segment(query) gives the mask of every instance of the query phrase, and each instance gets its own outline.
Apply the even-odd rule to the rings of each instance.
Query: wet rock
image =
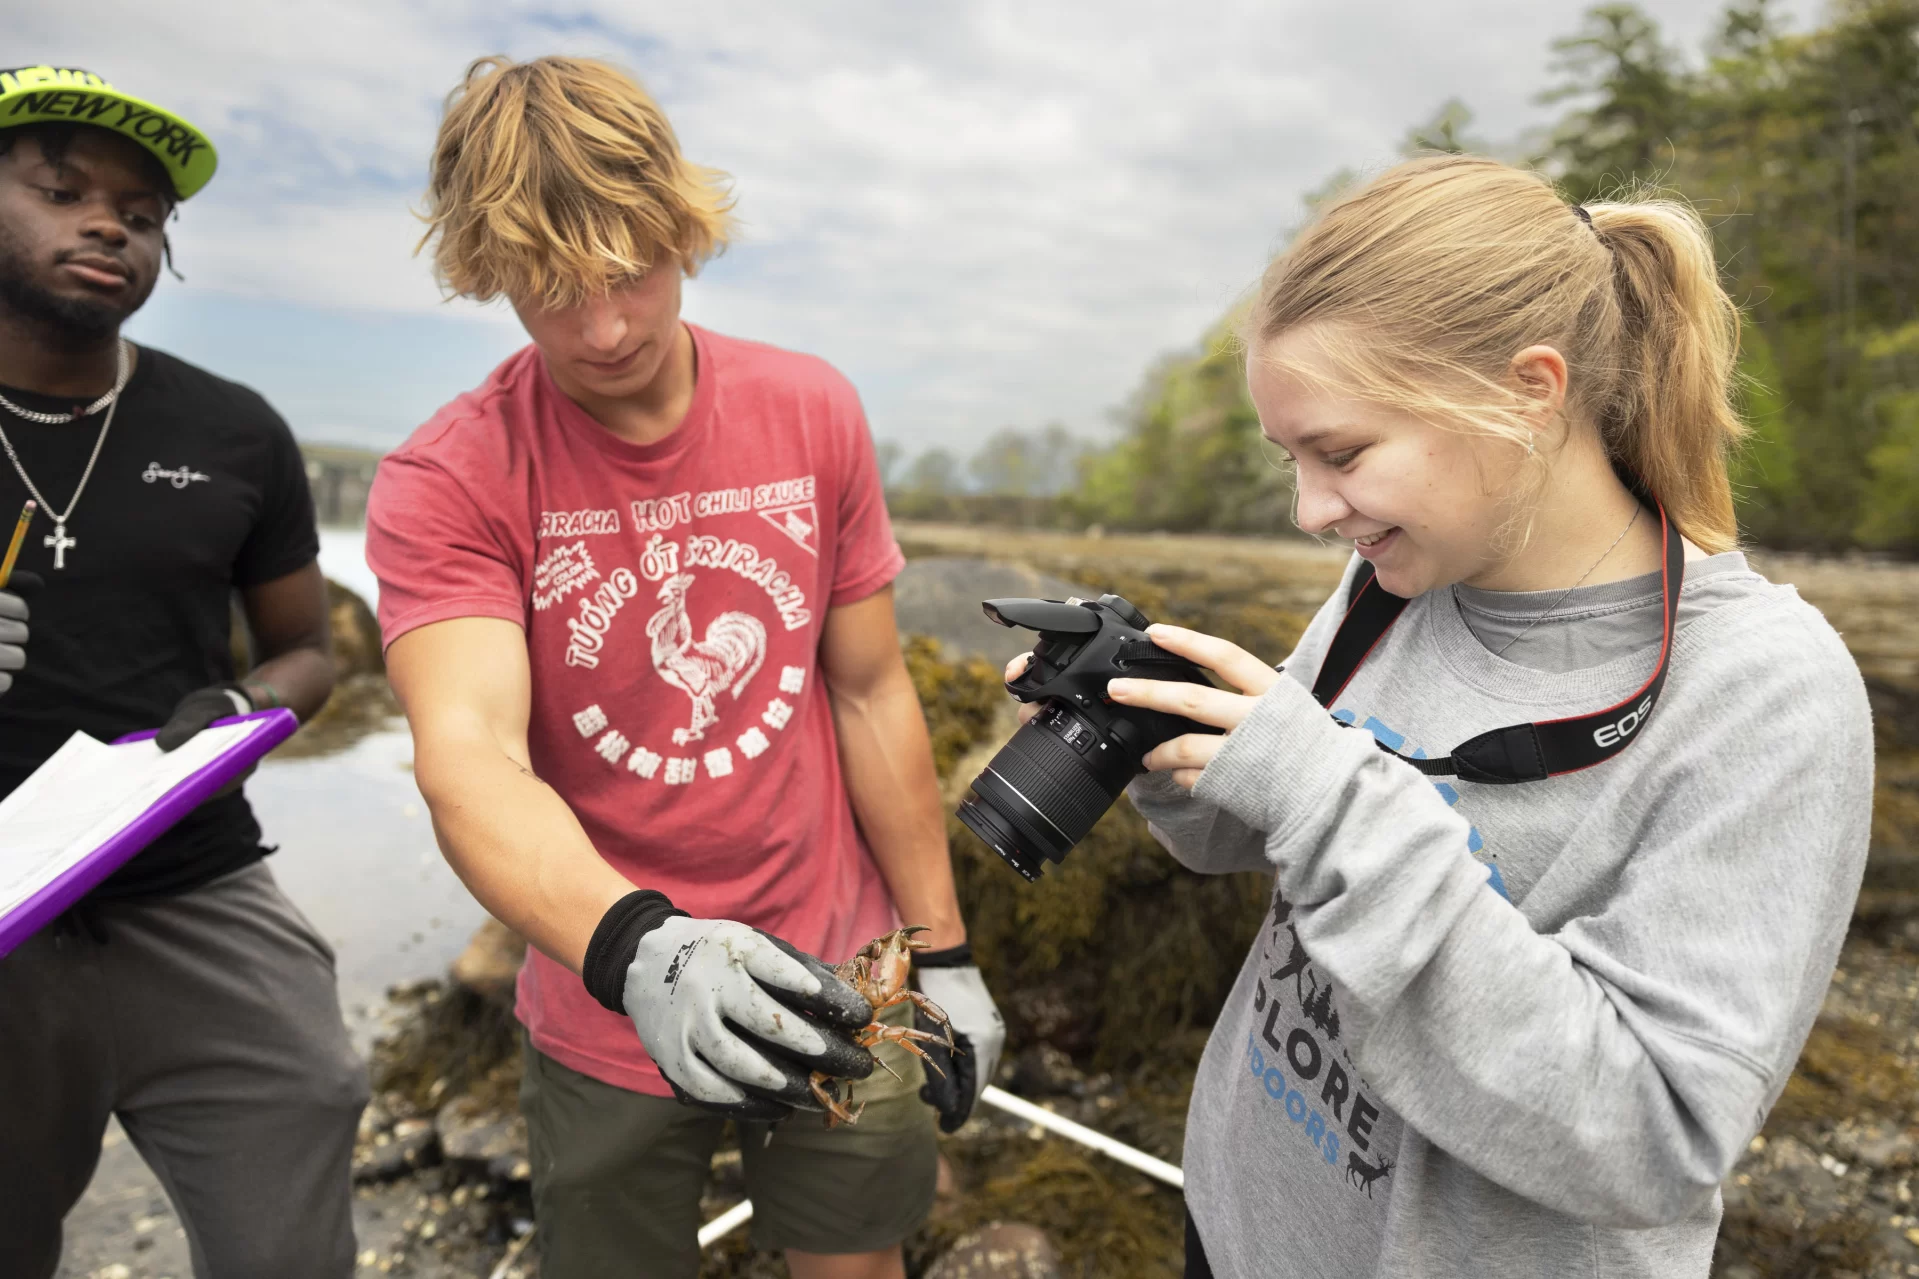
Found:
[[[356,1142],[372,1145],[381,1133],[389,1132],[396,1118],[387,1106],[385,1098],[375,1095],[362,1110],[356,1137]]]
[[[1011,1025],[1024,1033],[1019,1038],[1051,1043],[1069,1051],[1081,1051],[1093,1045],[1097,1032],[1095,1017],[1097,1000],[1090,974],[1063,973],[1052,985],[1015,987],[997,998]],[[990,865],[987,869],[1005,874],[1004,865]]]
[[[327,585],[333,656],[337,679],[343,681],[355,675],[384,674],[383,654],[378,623],[369,604],[350,589],[329,579]]]
[[[489,1175],[499,1180],[524,1181],[530,1178],[526,1119],[514,1107],[494,1108],[471,1096],[462,1096],[442,1105],[434,1121],[442,1154],[449,1161],[484,1165]]]
[[[1846,1167],[1828,1157],[1823,1159],[1802,1143],[1789,1136],[1772,1143],[1771,1167],[1774,1188],[1779,1194],[1776,1206],[1796,1227],[1823,1222],[1840,1214],[1845,1208],[1842,1179]]]
[[[926,1271],[925,1279],[1057,1279],[1061,1274],[1059,1254],[1045,1233],[1035,1227],[1014,1223],[994,1223],[961,1237],[952,1248]]]
[[[1856,1124],[1844,1123],[1835,1130],[1831,1142],[1832,1152],[1841,1159],[1878,1171],[1905,1168],[1919,1162],[1919,1142],[1915,1141],[1913,1133],[1890,1123]]]
[[[1082,1096],[1086,1090],[1085,1078],[1065,1052],[1051,1044],[1039,1043],[1022,1051],[1016,1056],[1010,1087],[1013,1092],[1030,1097],[1057,1096]]]
[[[357,1151],[352,1173],[354,1182],[378,1182],[394,1180],[438,1163],[441,1155],[438,1135],[433,1124],[425,1120],[410,1119],[398,1121],[389,1131],[377,1134],[372,1142]]]
[[[489,1105],[504,1106],[517,1094],[521,1060],[517,1026],[509,1003],[485,999],[462,985],[434,981],[390,988],[392,1029],[372,1044],[370,1070],[376,1092],[393,1095],[390,1106],[395,1114],[431,1115],[453,1098],[471,1095],[484,1097]]]
[[[514,984],[525,957],[526,941],[497,920],[489,916],[473,934],[462,953],[453,962],[450,975],[457,984],[491,1001],[510,1004],[513,998]]]
[[[895,610],[901,632],[923,634],[937,639],[952,656],[979,654],[1000,664],[1032,648],[1033,632],[1000,627],[983,616],[979,603],[987,598],[1028,597],[1062,599],[1072,595],[1087,596],[1086,589],[1027,567],[971,557],[942,556],[910,560],[895,582]]]

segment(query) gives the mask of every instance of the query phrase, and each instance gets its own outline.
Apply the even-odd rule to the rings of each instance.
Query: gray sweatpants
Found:
[[[0,1270],[7,1279],[51,1279],[59,1262],[63,1218],[91,1181],[109,1117],[115,1115],[165,1188],[186,1230],[199,1279],[342,1279],[355,1269],[349,1170],[357,1119],[368,1095],[367,1072],[350,1047],[338,1004],[331,949],[279,890],[264,864],[256,864],[177,897],[91,904],[34,937],[0,961]]]

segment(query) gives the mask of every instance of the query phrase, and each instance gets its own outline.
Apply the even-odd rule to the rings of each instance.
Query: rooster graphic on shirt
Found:
[[[690,726],[673,730],[672,741],[681,746],[704,738],[706,729],[719,722],[715,701],[722,692],[737,698],[758,671],[765,657],[767,640],[765,626],[756,618],[739,610],[722,613],[708,624],[704,637],[696,640],[687,609],[687,594],[695,579],[692,574],[680,573],[667,578],[657,593],[663,606],[649,620],[645,630],[651,642],[651,660],[656,671],[666,683],[686,693],[692,702]]]

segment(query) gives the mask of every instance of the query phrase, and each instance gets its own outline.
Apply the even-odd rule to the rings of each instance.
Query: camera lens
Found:
[[[1060,862],[1114,803],[1138,768],[1137,754],[1124,743],[1102,733],[1061,701],[1048,701],[1031,721],[1020,728],[973,782],[973,795],[958,809],[958,818],[1028,880],[1038,879],[1047,861]]]
[[[987,803],[977,798],[969,798],[962,802],[956,814],[962,822],[1029,882],[1038,879],[1045,863],[1022,850],[1022,836]]]

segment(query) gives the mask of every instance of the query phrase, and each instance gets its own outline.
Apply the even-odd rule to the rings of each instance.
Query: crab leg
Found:
[[[884,1041],[893,1042],[920,1058],[944,1078],[944,1073],[926,1052],[914,1041],[950,1044],[939,1036],[908,1027],[880,1026],[869,1026],[862,1037],[862,1045],[870,1047]]]
[[[827,1111],[829,1127],[841,1123],[855,1124],[865,1107],[864,1102],[850,1112],[826,1085],[831,1077],[815,1071],[810,1077],[809,1086],[813,1095]]]
[[[905,1002],[911,1002],[945,1031],[944,1041],[949,1047],[953,1046],[949,1018],[940,1007],[921,993],[908,989],[902,989],[874,1006],[876,1018],[880,1010]]]
[[[907,990],[902,992],[915,1006],[941,1027],[948,1047],[954,1047],[949,1017],[940,1007],[924,995],[916,991]]]

